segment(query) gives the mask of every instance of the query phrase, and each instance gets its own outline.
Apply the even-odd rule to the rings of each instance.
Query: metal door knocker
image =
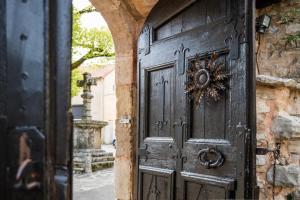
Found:
[[[204,149],[201,149],[198,154],[198,159],[201,165],[208,169],[215,168],[222,166],[224,163],[224,157],[220,151],[214,148],[208,147]],[[215,158],[217,159],[213,160],[208,159],[208,154],[213,154],[217,157]]]

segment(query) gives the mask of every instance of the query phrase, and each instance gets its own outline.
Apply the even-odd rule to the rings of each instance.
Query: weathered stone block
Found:
[[[261,113],[259,114],[257,114],[257,123],[258,125],[263,124],[265,119],[266,119],[266,115]]]
[[[298,190],[296,190],[293,194],[293,196],[292,196],[295,200],[299,200],[300,198],[300,191]]]
[[[300,31],[300,24],[298,23],[294,24],[290,24],[286,25],[286,33],[290,33],[288,34],[292,33],[295,33]]]
[[[73,144],[75,149],[100,149],[101,147],[101,131],[102,127],[106,126],[107,122],[102,121],[84,120],[75,120],[74,123],[74,144]]]
[[[298,180],[299,176],[300,168],[299,166],[291,165],[284,166],[278,165],[276,165],[275,172],[275,184],[276,186],[289,187],[294,187],[298,185]],[[273,182],[273,166],[268,170],[267,175],[267,181],[272,184]]]
[[[270,112],[270,108],[267,104],[266,101],[258,100],[257,105],[257,113],[266,113]]]
[[[278,139],[279,138],[284,138],[288,139],[293,138],[300,138],[300,118],[295,116],[293,116],[286,114],[279,114],[274,120],[272,126],[272,131]]]
[[[256,165],[261,166],[266,165],[267,164],[267,160],[265,155],[256,155]]]
[[[268,142],[267,137],[265,133],[257,133],[256,136],[257,145],[258,147],[262,147],[266,146]]]
[[[297,153],[300,154],[300,140],[296,140],[294,141],[289,141],[289,143],[288,148],[289,152],[293,153]]]

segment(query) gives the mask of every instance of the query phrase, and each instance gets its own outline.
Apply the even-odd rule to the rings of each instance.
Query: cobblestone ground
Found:
[[[114,200],[115,198],[114,185],[114,170],[115,169],[111,168],[109,169],[101,170],[93,173],[87,174],[74,174],[73,181],[73,199],[76,200]],[[102,149],[104,149],[109,152],[114,152],[113,146],[109,145],[103,145]]]

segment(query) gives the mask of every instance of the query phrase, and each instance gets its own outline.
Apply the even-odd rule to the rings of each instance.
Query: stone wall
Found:
[[[275,172],[275,187],[273,191],[273,168],[275,160],[272,152],[265,155],[256,155],[257,173],[257,182],[260,189],[260,199],[273,199],[273,192],[276,199],[300,199],[300,82],[300,42],[296,35],[300,33],[300,0],[287,0],[257,11],[257,15],[266,14],[270,15],[272,19],[271,25],[266,34],[257,35],[257,83],[257,146],[272,149],[274,149],[276,145],[280,145],[280,153],[279,157],[276,161]]]

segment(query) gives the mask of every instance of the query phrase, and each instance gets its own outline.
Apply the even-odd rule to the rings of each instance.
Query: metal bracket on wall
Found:
[[[256,155],[266,155],[268,153],[273,153],[276,160],[277,159],[278,159],[280,155],[280,145],[276,145],[276,148],[272,149],[257,147],[256,150]]]
[[[122,124],[130,124],[131,122],[131,117],[129,116],[123,116],[119,119],[119,123]]]

